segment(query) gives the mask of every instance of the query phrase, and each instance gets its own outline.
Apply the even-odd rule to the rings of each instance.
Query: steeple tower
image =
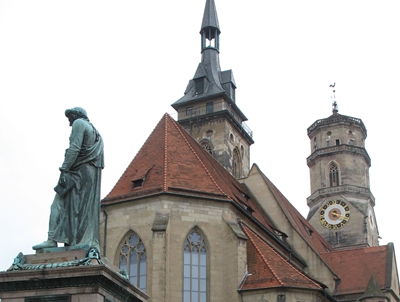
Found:
[[[220,31],[216,8],[214,0],[206,0],[205,8],[200,32],[201,38],[201,59],[194,76],[189,82],[182,98],[171,105],[178,112],[178,122],[187,131],[233,175],[237,178],[247,176],[250,168],[250,145],[254,143],[252,136],[252,132],[245,123],[247,119],[236,104],[236,84],[231,70],[221,71],[219,59],[220,40],[219,39]]]
[[[332,115],[327,118],[315,121],[307,130],[311,147],[311,155],[306,159],[310,170],[311,195],[306,199],[310,209],[308,219],[320,234],[336,249],[344,249],[378,245],[378,232],[374,213],[375,199],[370,190],[369,171],[371,160],[365,148],[365,140],[367,136],[367,131],[361,119],[339,114],[336,98],[333,95]]]

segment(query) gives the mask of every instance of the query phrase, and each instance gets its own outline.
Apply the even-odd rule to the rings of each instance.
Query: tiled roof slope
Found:
[[[257,234],[244,224],[241,224],[244,232],[249,239],[247,243],[247,257],[248,271],[249,275],[245,278],[240,286],[240,290],[261,289],[280,287],[292,287],[308,289],[323,289],[323,286],[304,274],[291,264],[262,239]]]
[[[111,191],[102,201],[103,205],[126,201],[160,193],[169,193],[196,196],[206,198],[211,198],[223,201],[233,201],[243,209],[249,213],[273,233],[271,222],[263,213],[256,203],[250,198],[251,194],[228,172],[169,115],[165,114],[159,122],[144,144]],[[144,179],[143,185],[133,188],[133,181]]]
[[[300,234],[317,253],[323,253],[333,250],[329,244],[297,210],[286,198],[278,189],[259,168],[255,163],[252,169],[256,168],[262,176],[264,181],[273,195],[277,201],[282,210],[285,214],[290,223]]]
[[[393,249],[392,244],[384,246],[367,247],[363,248],[337,251],[321,254],[321,256],[335,272],[336,272],[340,279],[337,289],[336,295],[364,292],[368,285],[372,274],[374,276],[381,289],[389,287],[391,282],[392,265],[390,265],[391,259],[393,256]]]

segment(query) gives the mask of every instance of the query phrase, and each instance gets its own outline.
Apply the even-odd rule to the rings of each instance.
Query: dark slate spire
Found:
[[[207,0],[204,12],[202,24],[201,29],[212,27],[217,28],[219,31],[219,24],[216,10],[215,1],[213,0]]]
[[[219,24],[217,14],[216,8],[214,0],[207,0],[204,12],[202,24],[200,33],[202,37],[202,46],[201,50],[202,52],[207,48],[211,47],[217,49],[219,52],[219,35],[221,32],[219,28]],[[208,39],[208,44],[207,42]]]
[[[198,66],[194,76],[189,82],[184,94],[186,94],[171,106],[177,110],[181,106],[200,101],[200,100],[207,99],[219,96],[223,96],[230,104],[238,114],[243,121],[248,120],[235,104],[235,96],[236,84],[233,75],[232,70],[221,71],[219,57],[219,36],[221,32],[219,26],[215,2],[214,0],[206,0],[203,18],[200,32],[201,36],[201,62]]]

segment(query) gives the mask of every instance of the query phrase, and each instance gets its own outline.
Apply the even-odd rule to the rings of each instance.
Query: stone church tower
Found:
[[[334,101],[332,115],[327,118],[315,121],[307,130],[310,140],[311,154],[307,159],[307,163],[310,169],[311,195],[306,199],[310,209],[308,219],[315,228],[328,242],[334,249],[340,249],[373,246],[378,246],[378,232],[374,212],[375,199],[370,190],[369,169],[371,165],[371,160],[365,148],[365,142],[367,135],[367,131],[361,119],[339,114],[336,101]]]
[[[247,176],[250,166],[250,147],[253,143],[252,132],[244,123],[247,119],[237,105],[235,96],[236,84],[231,70],[221,71],[219,60],[219,41],[220,29],[214,0],[207,0],[201,27],[201,50],[202,58],[193,78],[189,81],[184,96],[171,105],[178,112],[178,123],[207,150],[213,155],[224,168],[237,178],[241,178]]]

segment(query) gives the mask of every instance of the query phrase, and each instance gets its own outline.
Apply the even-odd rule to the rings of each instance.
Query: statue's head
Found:
[[[95,259],[99,260],[100,258],[100,254],[97,248],[93,247],[91,247],[88,251],[86,257],[90,258],[91,259]]]
[[[85,119],[85,120],[89,121],[86,111],[83,108],[79,107],[73,107],[75,108],[67,109],[65,112],[65,116],[69,119],[70,125],[71,126],[76,119],[81,118]]]
[[[14,259],[13,265],[24,264],[26,263],[26,259],[22,252],[20,252]]]

